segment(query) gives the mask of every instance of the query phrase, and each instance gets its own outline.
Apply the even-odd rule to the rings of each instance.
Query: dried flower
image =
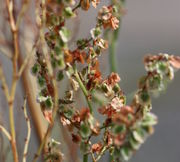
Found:
[[[101,34],[101,29],[99,27],[95,27],[97,28],[94,28],[90,30],[91,36],[94,40],[95,39]]]
[[[113,72],[112,71],[111,75],[109,75],[107,80],[103,81],[106,83],[108,84],[106,85],[109,85],[113,87],[114,85],[120,81],[120,78],[118,74]]]
[[[107,6],[103,6],[99,11],[98,15],[98,19],[102,20],[104,22],[108,22],[108,21],[111,17],[112,16],[111,9],[110,10]]]
[[[116,110],[116,112],[119,112],[121,109],[123,105],[124,107],[124,100],[122,100],[118,97],[114,97],[116,98],[113,98],[110,104],[112,107],[112,108]]]
[[[97,143],[93,144],[91,148],[93,153],[97,153],[97,154],[101,151],[103,146],[102,145],[100,141],[99,143]]]
[[[52,110],[46,110],[42,112],[44,113],[43,114],[46,120],[50,123],[52,122]]]
[[[80,120],[83,121],[89,118],[90,116],[90,112],[88,108],[82,108],[79,115],[80,116]]]
[[[97,6],[100,2],[100,0],[92,0],[92,6],[96,8]]]
[[[112,17],[110,20],[111,24],[111,26],[115,31],[119,26],[119,21],[116,17]]]
[[[75,143],[79,143],[81,141],[81,137],[79,135],[73,134],[72,135],[72,141]]]
[[[98,14],[98,18],[103,24],[104,28],[110,27],[115,30],[116,29],[118,28],[119,24],[119,19],[118,21],[117,17],[113,16],[113,8],[112,6],[108,6],[107,8],[107,6],[103,6],[100,10]]]
[[[79,85],[77,81],[71,77],[70,80],[71,85],[74,91],[77,91],[79,89]]]
[[[61,116],[60,119],[61,123],[65,126],[72,124],[71,123],[69,120],[64,117]]]
[[[99,38],[95,40],[94,43],[94,44],[103,49],[107,49],[108,47],[108,42],[106,40]]]
[[[174,68],[179,69],[180,67],[180,56],[170,56],[170,63]]]

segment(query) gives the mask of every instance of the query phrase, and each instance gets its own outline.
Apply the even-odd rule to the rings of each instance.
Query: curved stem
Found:
[[[23,108],[24,112],[24,116],[27,124],[27,136],[25,140],[24,150],[23,155],[23,162],[26,162],[27,152],[28,154],[28,148],[30,140],[31,134],[31,129],[30,120],[27,114],[26,105],[26,100],[25,98]]]
[[[7,137],[10,142],[11,140],[11,136],[7,130],[1,125],[0,126],[0,131],[2,131],[6,137]]]
[[[80,7],[81,7],[81,1],[80,1],[77,6],[75,6],[72,10],[73,12]]]
[[[108,146],[104,146],[103,148],[96,159],[95,160],[96,162],[100,160],[102,156],[106,151],[109,147]]]

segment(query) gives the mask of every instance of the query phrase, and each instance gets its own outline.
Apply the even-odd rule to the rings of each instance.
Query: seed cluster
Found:
[[[173,79],[174,75],[174,68],[180,68],[180,58],[175,56],[164,54],[155,55],[155,56],[150,55],[145,57],[144,61],[147,74],[140,79],[138,89],[131,104],[126,104],[126,96],[119,86],[120,78],[118,74],[113,72],[106,78],[103,78],[99,66],[99,58],[103,51],[108,48],[108,41],[103,38],[104,31],[109,31],[116,30],[119,25],[119,20],[124,13],[123,0],[113,1],[111,5],[102,7],[98,12],[96,26],[90,32],[90,37],[77,40],[75,49],[70,49],[68,45],[72,34],[66,25],[66,21],[78,16],[76,10],[80,8],[86,11],[89,9],[91,4],[96,8],[101,0],[80,0],[78,5],[74,0],[48,0],[46,3],[46,23],[47,32],[45,35],[46,42],[48,46],[48,55],[53,69],[54,75],[59,82],[66,76],[71,86],[65,93],[63,98],[59,98],[58,105],[58,114],[61,123],[68,128],[72,136],[72,141],[79,144],[81,150],[83,155],[91,154],[94,161],[98,161],[107,150],[110,153],[114,162],[121,160],[129,160],[132,155],[153,131],[153,127],[157,122],[156,116],[150,112],[152,106],[151,103],[150,95],[156,93],[165,89],[168,81]],[[54,90],[51,79],[44,56],[40,51],[36,51],[36,61],[32,69],[32,73],[36,76],[40,91],[38,95],[38,101],[40,104],[44,115],[48,122],[52,123],[52,110],[54,103]],[[87,105],[82,108],[76,108],[77,101],[75,100],[76,91],[81,89],[87,101]],[[47,160],[52,160],[55,156],[54,151],[48,151]],[[95,117],[95,111],[104,117],[104,121],[98,121]],[[90,138],[99,136],[99,140],[93,144]]]

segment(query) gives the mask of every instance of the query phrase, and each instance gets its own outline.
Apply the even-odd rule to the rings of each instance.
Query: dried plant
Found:
[[[67,133],[71,135],[71,139],[68,137],[64,138],[71,155],[71,142],[75,143],[79,146],[83,162],[87,162],[91,157],[91,161],[95,162],[99,161],[106,152],[109,152],[112,162],[128,161],[135,152],[153,131],[153,127],[157,122],[157,118],[151,111],[152,106],[151,97],[153,94],[158,93],[165,89],[168,82],[174,78],[174,71],[180,68],[180,57],[166,54],[148,55],[144,58],[146,73],[139,81],[138,88],[130,104],[126,103],[126,96],[120,87],[119,83],[121,79],[117,73],[115,51],[119,28],[122,17],[126,12],[124,8],[125,0],[112,0],[108,6],[104,6],[98,11],[96,19],[96,25],[90,31],[90,37],[76,40],[72,36],[76,34],[68,30],[67,21],[73,22],[78,16],[78,10],[88,11],[91,5],[96,9],[101,0],[79,0],[78,2],[74,0],[47,0],[35,1],[25,0],[21,2],[21,9],[17,11],[15,1],[11,0],[6,0],[6,10],[8,17],[7,21],[10,28],[12,39],[9,39],[5,34],[1,40],[9,52],[2,47],[1,53],[4,53],[12,62],[12,81],[11,86],[8,85],[2,65],[0,63],[0,77],[1,85],[9,107],[9,112],[10,132],[0,124],[0,129],[10,142],[14,161],[26,161],[28,152],[28,146],[31,134],[31,129],[29,117],[27,115],[26,104],[26,99],[28,101],[28,107],[31,112],[32,119],[36,127],[40,141],[40,145],[34,157],[33,162],[37,161],[40,155],[43,155],[43,161],[55,162],[66,161],[71,158],[64,157],[59,145],[61,141],[54,140],[51,135],[53,129],[56,122],[63,125],[64,137]],[[23,107],[25,119],[27,123],[27,135],[24,146],[23,157],[18,156],[14,118],[14,112],[17,108],[14,106],[17,84],[20,77],[23,80],[25,93],[27,97],[24,101]],[[23,35],[25,29],[21,29],[22,22],[26,24],[34,31],[33,45],[23,60],[22,48],[20,39]],[[111,74],[106,77],[102,76],[100,69],[99,60],[102,53],[109,48],[109,59]],[[38,85],[38,90],[33,89],[33,84],[28,84],[28,81],[34,80],[26,74],[31,72]],[[78,106],[79,99],[77,96],[81,91],[86,101],[81,109]],[[28,19],[26,12],[29,6],[32,6],[32,12],[34,12],[35,19]],[[62,97],[60,94],[63,80],[67,82],[68,86]],[[103,120],[99,120],[94,116],[98,113],[103,116]],[[35,57],[34,62],[30,71],[28,64]],[[92,138],[96,139],[94,144]],[[40,112],[44,116],[39,116]]]

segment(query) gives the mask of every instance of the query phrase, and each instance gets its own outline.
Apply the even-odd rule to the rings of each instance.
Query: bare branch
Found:
[[[13,65],[13,69],[12,82],[10,94],[8,103],[9,107],[9,114],[10,130],[12,139],[11,142],[12,150],[14,161],[14,162],[18,162],[18,155],[16,141],[15,123],[14,122],[14,113],[13,111],[14,107],[13,103],[14,103],[15,94],[17,85],[17,61],[19,54],[18,37],[18,28],[16,26],[15,19],[13,14],[14,6],[13,0],[6,0],[6,5],[8,12],[10,27],[13,38],[13,40],[14,54],[12,59]]]
[[[23,4],[17,19],[16,25],[18,29],[19,27],[21,22],[23,17],[24,17],[25,12],[27,9],[29,5],[30,0],[25,0]]]
[[[7,100],[8,102],[9,100],[9,91],[7,83],[5,78],[1,64],[0,65],[0,80],[2,84],[2,89],[4,93]]]
[[[28,147],[31,135],[31,127],[29,118],[27,114],[26,106],[26,102],[27,102],[25,98],[24,103],[23,109],[24,113],[25,119],[27,123],[27,136],[25,140],[24,150],[23,155],[23,162],[26,162],[26,159],[28,151]]]
[[[11,140],[11,136],[7,130],[1,125],[0,124],[0,129],[8,139],[10,142]]]
[[[32,48],[32,49],[27,55],[23,62],[23,63],[20,68],[18,73],[18,77],[20,77],[22,74],[24,70],[28,63],[28,62],[32,55],[35,49],[35,44]]]
[[[6,4],[8,12],[9,18],[11,20],[9,20],[12,32],[15,32],[17,28],[16,27],[15,20],[13,14],[13,6],[14,8],[13,4],[14,6],[13,1],[7,0],[6,0]]]
[[[7,50],[10,50],[8,49],[10,45],[7,41],[2,38],[0,40],[0,44],[2,47],[0,49],[0,53],[1,53],[7,57],[7,58],[11,59],[12,57],[11,53]]]
[[[12,57],[10,53],[6,50],[4,49],[0,49],[0,53],[7,57],[8,59],[12,59]]]

